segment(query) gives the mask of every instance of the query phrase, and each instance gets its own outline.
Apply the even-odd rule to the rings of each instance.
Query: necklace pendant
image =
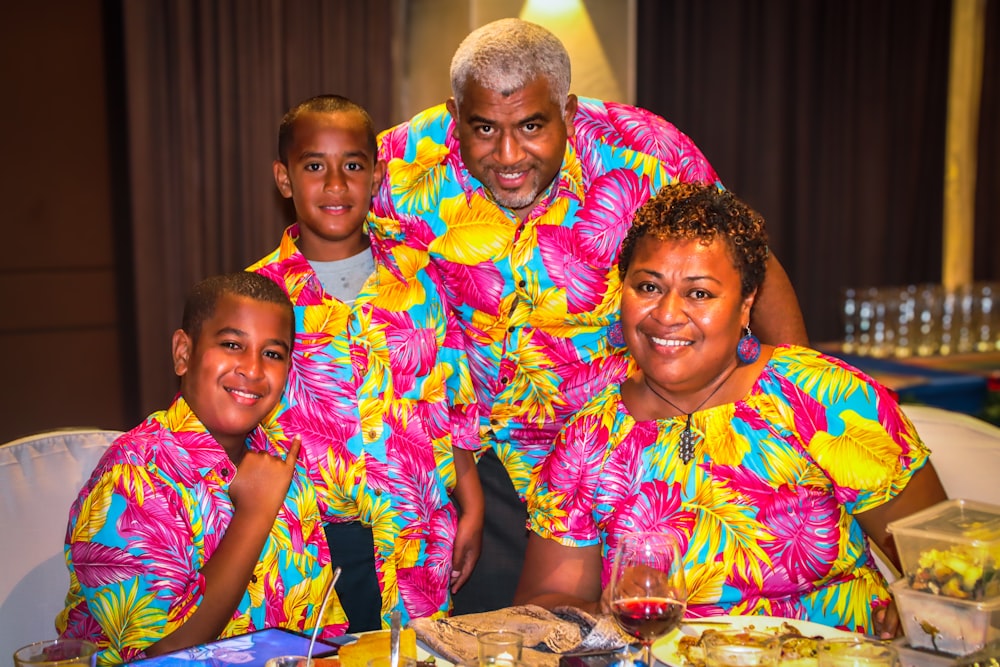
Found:
[[[694,457],[695,436],[690,427],[690,417],[679,439],[680,443],[679,452],[681,460],[684,464],[688,464]]]

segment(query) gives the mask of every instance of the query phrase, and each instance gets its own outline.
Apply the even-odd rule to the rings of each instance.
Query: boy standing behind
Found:
[[[289,369],[294,337],[294,314],[282,288],[263,276],[241,272],[207,279],[196,286],[186,302],[182,327],[173,334],[172,353],[181,389],[171,406],[113,442],[71,508],[65,554],[70,573],[70,591],[56,625],[63,636],[89,639],[99,646],[98,664],[118,664],[276,625],[304,632],[312,629],[332,572],[314,486],[299,461],[300,439],[277,443],[260,425],[280,401]],[[323,618],[324,636],[343,634],[347,619],[335,601]]]
[[[343,566],[342,582],[369,573],[378,592],[367,597],[340,589],[353,632],[388,626],[391,610],[402,611],[402,619],[447,615],[451,595],[468,578],[480,552],[483,503],[473,452],[479,447],[474,395],[460,333],[442,301],[444,290],[429,268],[426,252],[398,245],[372,246],[363,224],[385,172],[385,164],[376,160],[376,136],[369,113],[346,98],[330,95],[308,99],[285,114],[279,133],[279,158],[272,166],[280,194],[293,200],[297,222],[286,229],[277,250],[249,268],[283,284],[296,310],[297,336],[286,395],[287,407],[277,418],[279,429],[301,435],[303,452],[318,487],[334,564]],[[357,540],[352,526],[371,527],[373,543]],[[460,518],[448,495],[453,492],[462,512]]]

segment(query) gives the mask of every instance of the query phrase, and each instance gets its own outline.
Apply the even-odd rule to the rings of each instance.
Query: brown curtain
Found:
[[[978,169],[976,199],[976,224],[974,244],[975,261],[973,275],[976,280],[1000,280],[1000,0],[986,0],[983,73],[978,154]]]
[[[135,370],[138,397],[135,420],[168,403],[177,386],[168,355],[171,332],[178,326],[186,292],[197,280],[216,273],[241,269],[274,248],[293,213],[276,192],[271,171],[279,122],[286,108],[307,97],[323,93],[342,93],[367,107],[380,127],[387,126],[396,103],[391,48],[396,24],[394,0],[123,0],[113,5],[110,23],[119,22],[123,67],[126,137],[125,169],[128,181],[116,195],[128,201],[125,227],[130,231],[134,314]]]
[[[673,122],[700,146],[726,185],[762,213],[767,221],[772,247],[794,283],[812,341],[835,340],[840,334],[839,289],[846,286],[902,284],[940,280],[944,142],[951,3],[938,0],[841,0],[834,2],[784,0],[638,0],[637,102]],[[996,130],[995,114],[982,119]]]

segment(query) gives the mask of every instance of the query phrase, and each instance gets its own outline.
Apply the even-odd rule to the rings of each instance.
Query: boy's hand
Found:
[[[261,451],[247,452],[237,468],[237,473],[229,486],[229,494],[235,508],[242,511],[259,512],[273,520],[285,499],[293,476],[301,445],[301,436],[295,435],[289,446],[285,460]]]
[[[451,593],[456,593],[465,583],[469,578],[480,555],[482,546],[482,521],[477,521],[473,518],[463,514],[459,519],[456,534],[453,556],[453,568],[451,576]]]

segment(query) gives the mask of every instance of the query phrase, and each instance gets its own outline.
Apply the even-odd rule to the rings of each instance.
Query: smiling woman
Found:
[[[804,347],[759,345],[747,326],[768,259],[763,219],[732,194],[703,183],[667,186],[638,211],[620,253],[622,335],[637,368],[623,383],[606,387],[569,420],[556,439],[555,451],[535,473],[528,496],[532,535],[516,600],[550,607],[568,603],[606,612],[609,568],[623,535],[640,530],[673,533],[683,547],[690,615],[761,614],[802,619],[863,632],[896,631],[886,583],[871,562],[866,533],[888,551],[885,524],[945,497],[924,447],[889,392],[843,362]]]

